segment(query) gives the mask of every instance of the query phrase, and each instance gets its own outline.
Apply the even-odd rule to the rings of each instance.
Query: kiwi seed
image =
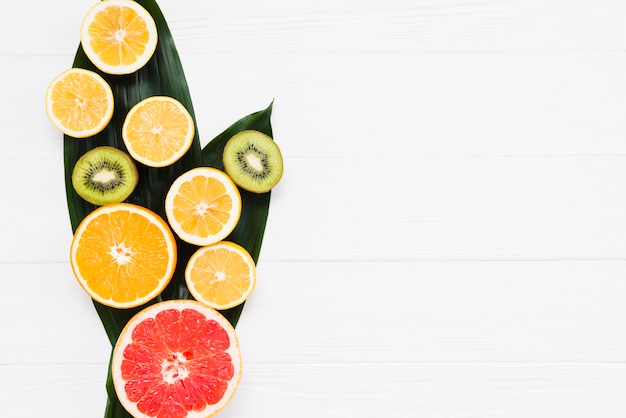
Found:
[[[73,170],[72,177],[72,184],[77,194],[90,203],[101,206],[106,204],[122,202],[132,193],[136,186],[138,179],[137,170],[134,162],[128,154],[116,148],[108,146],[100,146],[89,151],[79,158]]]
[[[234,135],[226,144],[223,154],[223,160],[225,171],[239,187],[254,193],[265,193],[272,189],[281,179],[283,171],[283,159],[279,148],[272,138],[256,130],[247,130]]]

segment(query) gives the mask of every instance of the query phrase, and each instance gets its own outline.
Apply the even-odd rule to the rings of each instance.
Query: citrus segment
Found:
[[[157,28],[154,20],[147,10],[133,0],[107,0],[98,2],[91,8],[83,19],[81,26],[81,44],[85,53],[91,62],[102,71],[111,74],[127,74],[135,72],[146,64],[152,56],[156,48],[158,36]]]
[[[201,246],[210,245],[223,239],[229,235],[235,227],[241,214],[241,196],[236,186],[228,176],[223,171],[208,167],[198,167],[185,172],[174,181],[166,195],[165,206],[166,215],[170,225],[176,234],[184,241]]]
[[[188,263],[185,272],[186,283],[191,293],[195,299],[215,309],[222,310],[234,307],[244,302],[254,289],[256,281],[256,271],[253,259],[245,249],[236,243],[226,241],[222,241],[211,245],[200,248],[193,254]]]
[[[241,354],[235,330],[223,316],[213,309],[193,300],[170,300],[152,305],[142,310],[129,321],[122,331],[114,349],[111,366],[114,388],[122,405],[133,417],[186,418],[204,418],[213,416],[227,405],[237,388],[241,375]]]
[[[191,147],[194,136],[194,124],[192,116],[181,103],[171,97],[161,96],[153,96],[143,100],[131,108],[125,119],[122,129],[122,137],[130,155],[138,161],[148,166],[155,167],[164,167],[172,164],[182,157]]]
[[[78,282],[93,299],[105,305],[117,308],[130,308],[144,304],[158,295],[170,281],[176,266],[177,251],[175,239],[166,222],[152,211],[137,205],[125,203],[118,203],[99,207],[88,215],[78,226],[71,244],[70,259],[71,265]]]
[[[46,94],[46,112],[51,122],[66,135],[78,138],[85,138],[101,132],[108,124],[112,118],[114,107],[114,100],[112,90],[108,83],[98,74],[88,70],[77,68],[72,68],[62,72],[49,85]]]

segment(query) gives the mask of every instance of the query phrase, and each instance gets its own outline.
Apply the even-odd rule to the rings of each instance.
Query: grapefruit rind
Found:
[[[131,318],[121,332],[113,351],[111,363],[111,375],[116,393],[123,407],[135,418],[146,418],[150,416],[139,410],[136,402],[130,400],[126,390],[127,382],[131,379],[125,379],[122,374],[122,369],[128,347],[134,340],[135,328],[145,320],[152,321],[159,313],[170,310],[182,311],[188,309],[201,313],[209,321],[215,321],[227,333],[230,344],[228,348],[222,352],[229,354],[233,368],[232,378],[228,381],[228,387],[222,397],[217,403],[205,405],[201,410],[188,410],[185,418],[207,418],[212,417],[219,412],[229,403],[237,389],[242,375],[242,362],[239,342],[234,328],[227,319],[214,309],[193,300],[168,300],[151,305],[138,312],[135,316]],[[172,354],[179,355],[185,353],[185,347],[179,347],[178,352]],[[152,356],[151,351],[147,356]]]
[[[92,299],[104,305],[115,308],[125,309],[137,307],[146,303],[153,299],[161,293],[170,281],[176,268],[177,262],[177,248],[174,236],[168,225],[159,215],[144,207],[129,203],[114,203],[99,207],[86,216],[80,223],[75,232],[71,243],[70,254],[70,263],[76,279],[81,286]],[[145,217],[162,232],[169,256],[165,272],[163,277],[159,278],[159,284],[148,293],[129,302],[121,302],[103,297],[91,288],[76,261],[81,239],[84,231],[88,228],[91,222],[97,219],[100,215],[113,213],[120,210],[125,210]]]

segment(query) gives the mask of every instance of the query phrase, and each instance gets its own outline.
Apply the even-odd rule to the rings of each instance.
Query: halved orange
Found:
[[[77,68],[72,68],[64,71],[54,78],[48,87],[46,93],[46,112],[51,122],[65,134],[77,138],[85,138],[101,132],[108,124],[112,118],[114,107],[114,100],[111,86],[98,74],[88,70]]]
[[[237,224],[241,213],[241,196],[237,187],[226,173],[218,169],[207,167],[198,167],[185,172],[174,181],[166,195],[165,208],[167,219],[171,227],[178,236],[186,242],[200,246],[210,245],[227,237]]]
[[[141,101],[132,107],[126,117],[122,129],[122,137],[130,155],[136,160],[143,164],[153,167],[163,167],[171,165],[183,156],[188,151],[192,144],[194,136],[194,124],[192,116],[180,102],[173,98],[165,96],[152,96]]]
[[[137,71],[147,63],[154,53],[158,39],[158,32],[154,20],[148,11],[134,0],[107,0],[97,2],[87,13],[81,24],[81,44],[86,55],[95,66],[102,71],[111,74],[128,74]]]
[[[233,242],[222,241],[198,249],[189,260],[185,272],[185,277],[188,288],[195,299],[215,309],[222,310],[234,307],[244,302],[254,289],[256,282],[256,270],[254,262],[247,250]]]
[[[242,359],[236,332],[229,322],[217,311],[194,300],[170,300],[151,305],[134,316],[123,329],[114,348],[111,364],[111,374],[115,391],[122,405],[134,418],[205,418],[212,417],[225,407],[236,392],[242,373]]]
[[[141,206],[127,203],[118,203],[102,206],[87,215],[78,226],[71,244],[70,260],[73,271],[79,283],[93,299],[105,305],[117,308],[131,308],[144,304],[160,294],[170,280],[176,267],[177,253],[175,238],[165,221],[155,213]]]

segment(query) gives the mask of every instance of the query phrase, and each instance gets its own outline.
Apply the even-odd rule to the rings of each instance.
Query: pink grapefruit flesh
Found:
[[[210,418],[227,405],[236,390],[241,374],[241,359],[239,346],[235,332],[229,322],[217,311],[195,301],[187,300],[171,300],[150,306],[141,311],[130,320],[122,332],[115,347],[112,362],[112,373],[115,390],[122,405],[135,418],[155,417],[160,418]]]

